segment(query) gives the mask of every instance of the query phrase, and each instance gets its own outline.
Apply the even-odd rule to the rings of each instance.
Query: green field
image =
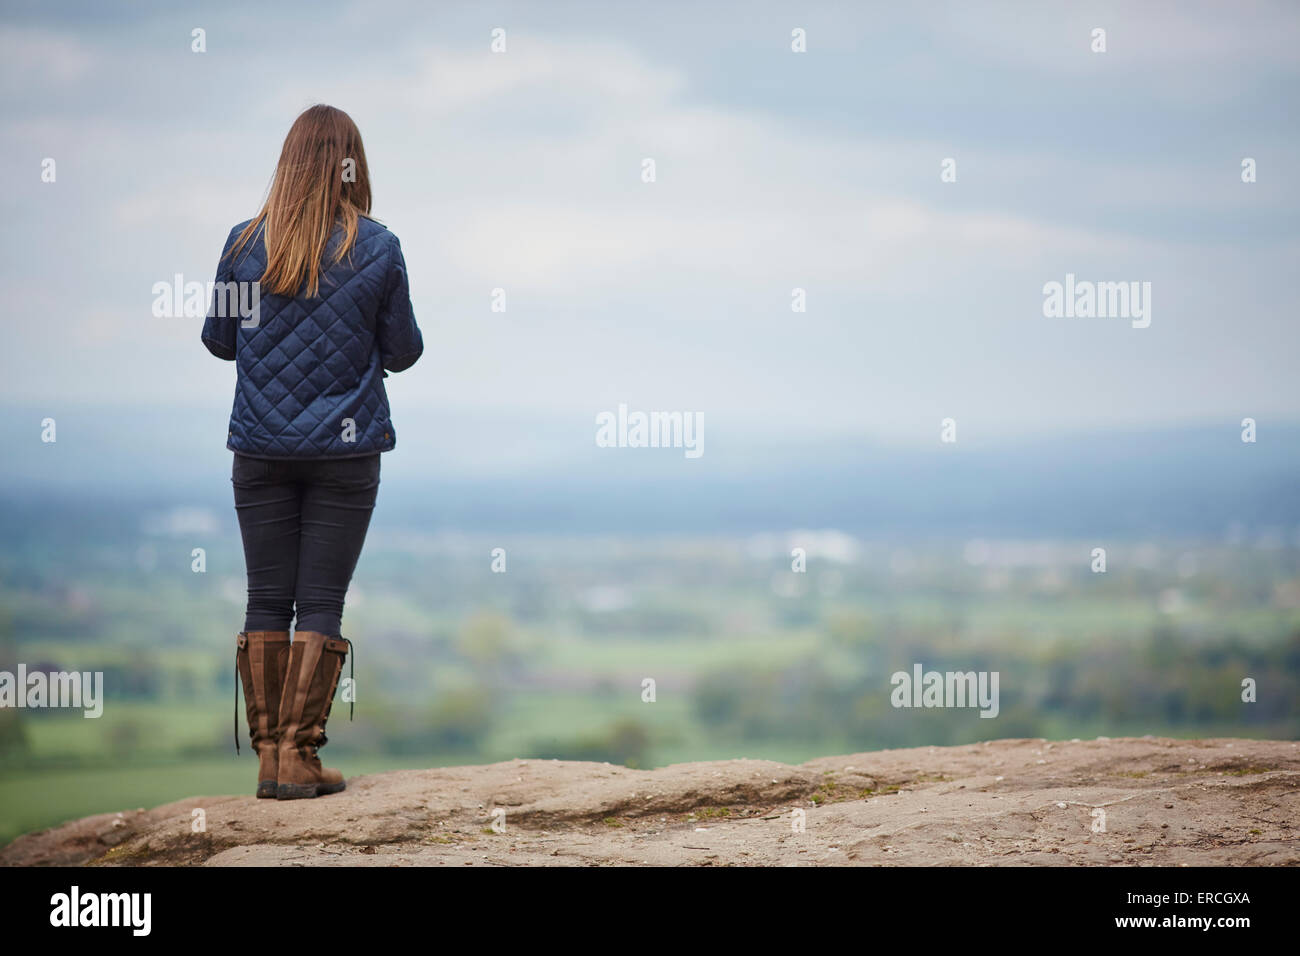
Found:
[[[959,541],[913,546],[904,572],[878,558],[811,564],[806,574],[747,552],[744,541],[664,539],[600,548],[534,540],[506,575],[494,575],[430,544],[413,551],[380,537],[369,546],[344,623],[356,646],[357,708],[351,723],[345,703],[336,702],[325,759],[347,773],[527,758],[603,760],[646,768],[682,761],[752,757],[798,763],[821,755],[1009,737],[1179,736],[1300,737],[1300,552],[1186,543],[1149,544],[1145,565],[1096,575],[1087,570],[1087,543],[1057,543],[1052,557],[990,570],[970,566]],[[36,538],[22,561],[0,555],[0,672],[17,667],[104,673],[104,715],[92,720],[70,710],[0,710],[0,841],[77,816],[251,790],[254,760],[232,753],[233,639],[242,591],[234,566],[199,576],[178,561],[176,568],[142,570],[112,559],[118,530],[101,543],[89,528],[71,546]],[[982,720],[973,709],[898,709],[891,704],[891,673],[928,668],[1000,674],[998,718]],[[1244,680],[1256,683],[1256,700],[1242,701]],[[212,551],[238,555],[233,538]],[[654,701],[642,699],[646,681],[654,681]]]

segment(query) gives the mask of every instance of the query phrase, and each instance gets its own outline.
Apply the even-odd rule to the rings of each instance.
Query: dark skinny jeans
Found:
[[[234,454],[232,473],[235,503],[246,557],[248,598],[245,631],[287,631],[296,614],[296,630],[339,636],[345,595],[365,540],[379,485],[380,455],[326,460],[269,460]]]

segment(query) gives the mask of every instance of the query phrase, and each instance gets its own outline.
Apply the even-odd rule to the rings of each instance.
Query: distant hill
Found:
[[[1046,537],[1109,535],[1248,536],[1293,543],[1300,528],[1300,425],[1261,423],[1257,444],[1242,444],[1236,421],[1188,428],[1067,434],[996,440],[964,437],[955,445],[933,443],[892,444],[869,436],[756,435],[709,422],[703,458],[687,460],[679,449],[598,449],[591,423],[533,421],[479,416],[462,420],[449,412],[435,420],[407,414],[399,425],[399,450],[385,458],[378,523],[469,530],[551,533],[744,533],[787,528],[833,528],[875,535]],[[0,409],[0,446],[8,450],[0,469],[0,504],[25,510],[33,501],[128,502],[229,509],[229,453],[223,448],[224,411],[48,409],[58,422],[58,443],[41,444],[38,409]]]

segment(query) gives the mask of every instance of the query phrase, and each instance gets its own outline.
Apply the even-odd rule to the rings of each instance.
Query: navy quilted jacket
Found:
[[[255,283],[265,271],[266,253],[261,231],[232,258],[230,251],[248,221],[232,229],[218,267],[213,302],[202,333],[203,344],[218,358],[237,362],[237,381],[227,447],[242,454],[264,458],[319,459],[360,456],[391,450],[396,443],[383,377],[411,367],[423,352],[422,337],[413,315],[404,260],[397,237],[376,221],[360,216],[354,248],[338,264],[322,267],[317,297],[261,295],[249,319],[222,301],[222,283]],[[339,225],[326,248],[326,264],[343,230]],[[245,305],[254,302],[246,290]]]

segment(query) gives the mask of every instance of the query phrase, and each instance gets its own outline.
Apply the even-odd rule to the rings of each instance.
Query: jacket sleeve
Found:
[[[209,351],[218,358],[233,361],[236,357],[236,324],[240,318],[238,311],[229,308],[229,297],[224,304],[228,307],[219,308],[218,304],[224,293],[225,284],[233,281],[233,257],[230,253],[238,232],[232,230],[225,244],[217,269],[213,297],[202,333],[202,341]]]
[[[376,334],[383,368],[391,372],[400,372],[409,368],[421,357],[423,350],[422,335],[416,323],[410,298],[408,276],[398,237],[392,236],[385,290],[376,322]]]

